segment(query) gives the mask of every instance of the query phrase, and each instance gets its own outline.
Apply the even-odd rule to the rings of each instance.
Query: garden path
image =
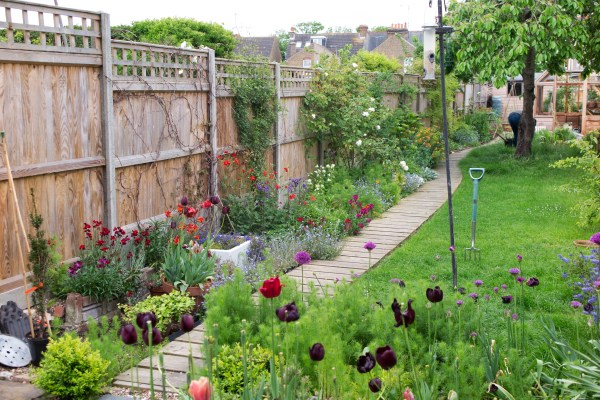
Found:
[[[445,164],[436,169],[439,175],[437,179],[427,182],[418,190],[405,198],[397,205],[389,209],[379,218],[375,219],[358,235],[346,239],[341,254],[333,260],[323,261],[313,261],[304,267],[304,292],[310,291],[310,281],[323,293],[327,291],[327,286],[343,280],[351,281],[354,274],[364,274],[369,268],[369,254],[363,247],[366,241],[373,241],[377,246],[371,253],[371,268],[391,252],[413,233],[437,211],[447,201],[447,190]],[[167,382],[176,387],[184,387],[187,381],[188,357],[191,343],[195,363],[200,367],[205,359],[202,353],[205,328],[202,323],[188,335],[183,335],[166,345],[162,349]],[[138,382],[140,388],[150,388],[150,361],[147,357],[134,369],[121,373],[113,382],[114,386],[131,387],[131,379]],[[457,163],[468,154],[468,149],[450,155],[452,190],[455,191],[463,178]],[[152,361],[154,370],[153,379],[156,390],[162,390],[162,379],[158,369],[158,357],[154,356]],[[286,274],[301,281],[301,270],[297,268]],[[168,393],[176,390],[167,385]]]

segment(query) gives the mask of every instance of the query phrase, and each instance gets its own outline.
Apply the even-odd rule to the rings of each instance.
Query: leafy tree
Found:
[[[355,59],[361,70],[373,72],[397,72],[400,68],[400,64],[397,59],[393,59],[388,57],[383,54],[373,52],[369,52],[361,50],[356,54]]]
[[[290,33],[284,30],[277,30],[275,34],[275,35],[279,40],[279,46],[282,57],[282,60],[284,60],[287,49],[290,39]]]
[[[350,28],[346,26],[336,26],[334,27],[328,27],[326,31],[328,33],[350,33],[354,31]]]
[[[308,34],[315,34],[324,30],[324,26],[322,23],[315,21],[311,21],[309,22],[303,22],[296,24],[296,29],[297,29],[299,33]]]
[[[370,30],[373,32],[387,32],[388,28],[387,26],[377,26],[373,28]]]
[[[534,97],[534,77],[536,65],[553,73],[564,73],[564,64],[568,58],[581,58],[582,50],[590,40],[589,25],[582,16],[593,0],[517,0],[513,1],[485,0],[468,0],[464,2],[452,2],[450,9],[450,23],[456,28],[453,36],[456,59],[455,72],[460,76],[476,76],[483,81],[492,81],[498,86],[503,85],[509,77],[522,75],[524,84],[523,99],[523,115],[521,119],[520,132],[516,150],[516,157],[530,156],[534,127],[533,111]],[[597,58],[600,53],[588,56],[589,60]]]
[[[169,17],[156,20],[146,20],[133,22],[131,25],[124,25],[116,26],[111,29],[111,35],[113,39],[127,40],[159,44],[173,46],[178,46],[185,41],[193,47],[200,47],[205,46],[214,49],[216,57],[226,57],[232,54],[236,44],[236,40],[232,32],[227,30],[217,23],[211,23],[198,21],[190,18],[175,18]]]

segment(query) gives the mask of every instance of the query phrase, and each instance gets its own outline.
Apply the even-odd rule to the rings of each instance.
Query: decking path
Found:
[[[375,266],[380,260],[390,253],[421,226],[436,211],[447,201],[447,190],[445,164],[438,168],[438,178],[425,184],[417,191],[405,198],[399,204],[386,211],[380,218],[374,219],[359,235],[345,239],[342,252],[336,259],[327,261],[313,261],[304,267],[304,290],[309,291],[309,284],[312,280],[317,286],[331,284],[337,279],[350,281],[353,274],[361,274],[369,270],[369,254],[363,247],[366,241],[373,241],[377,246],[371,253],[371,265]],[[189,351],[188,335],[183,335],[162,348],[167,381],[177,388],[185,385]],[[130,387],[132,372],[135,381],[139,378],[139,387],[149,388],[150,379],[149,358],[145,358],[138,366],[137,370],[129,370],[117,376],[113,384],[117,386]],[[202,350],[204,338],[204,324],[200,324],[189,335],[192,344],[194,359],[198,366],[202,366],[203,360]],[[466,150],[450,155],[452,190],[456,190],[462,179],[457,163],[469,152]],[[162,390],[161,376],[156,369],[158,365],[158,356],[153,356],[154,373],[153,378],[155,389]],[[288,276],[301,280],[301,272],[298,268],[289,272]],[[173,391],[169,386],[166,391]]]

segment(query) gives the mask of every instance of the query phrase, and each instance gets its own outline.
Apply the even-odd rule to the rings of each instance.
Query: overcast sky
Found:
[[[155,19],[165,17],[190,17],[197,20],[222,24],[225,28],[244,36],[265,36],[274,34],[278,30],[289,31],[290,27],[300,22],[317,21],[328,27],[347,27],[353,30],[360,24],[366,24],[371,28],[377,26],[389,26],[394,23],[408,23],[409,30],[420,30],[425,20],[425,13],[428,9],[429,0],[385,0],[381,1],[353,0],[308,0],[291,2],[268,0],[209,0],[190,1],[176,0],[163,1],[151,0],[142,1],[122,0],[57,0],[60,6],[91,11],[102,11],[110,14],[111,25],[125,24],[145,19]],[[53,5],[55,0],[28,0],[36,2]],[[434,8],[437,9],[437,1],[434,1]]]

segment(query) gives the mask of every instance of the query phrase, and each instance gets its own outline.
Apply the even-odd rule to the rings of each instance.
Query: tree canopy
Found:
[[[499,0],[467,0],[463,2],[452,2],[449,12],[449,22],[456,29],[452,37],[456,59],[455,72],[462,77],[469,76],[476,77],[482,81],[491,81],[498,87],[504,85],[507,79],[521,74],[524,82],[523,105],[523,117],[521,121],[519,139],[516,152],[516,156],[528,156],[531,152],[531,142],[534,130],[533,110],[534,92],[534,76],[536,68],[549,70],[551,74],[563,72],[565,64],[568,58],[582,59],[583,54],[590,54],[585,48],[590,40],[591,32],[585,15],[586,9],[594,0],[515,0],[510,2]],[[588,57],[591,61],[599,56],[597,55]],[[599,18],[595,15],[592,20]]]
[[[296,29],[297,29],[299,33],[308,34],[315,34],[324,30],[324,26],[322,23],[315,21],[310,21],[308,22],[303,22],[296,24]]]
[[[154,20],[146,20],[133,22],[131,25],[122,25],[111,27],[112,38],[116,39],[152,43],[173,46],[180,46],[184,41],[196,48],[204,46],[214,49],[216,57],[228,57],[233,51],[237,42],[232,32],[227,30],[217,23],[211,23],[198,21],[190,18],[175,18],[170,17]]]

